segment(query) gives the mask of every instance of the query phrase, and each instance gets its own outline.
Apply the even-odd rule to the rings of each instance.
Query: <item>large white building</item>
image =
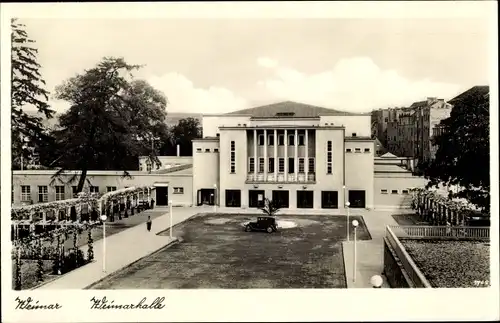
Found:
[[[155,187],[155,199],[158,206],[168,205],[171,200],[172,205],[194,206],[204,204],[215,204],[230,208],[255,208],[261,206],[266,198],[278,201],[283,208],[294,209],[332,209],[343,209],[347,200],[352,208],[370,208],[405,207],[409,205],[408,188],[425,185],[425,180],[414,176],[402,166],[404,161],[397,158],[385,158],[375,157],[375,147],[371,135],[371,114],[354,114],[293,102],[283,102],[219,115],[206,115],[202,117],[203,137],[193,141],[193,157],[160,156],[161,166],[151,165],[147,158],[139,157],[139,171],[130,171],[131,177],[123,177],[121,171],[89,171],[87,175],[89,191],[104,192],[126,187],[150,185]],[[53,170],[26,170],[13,172],[13,204],[34,203],[74,197],[75,183],[67,182],[76,171],[70,171],[56,180],[52,179]]]

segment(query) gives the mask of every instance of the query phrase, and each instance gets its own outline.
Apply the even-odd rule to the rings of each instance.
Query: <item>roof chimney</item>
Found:
[[[180,157],[180,146],[181,145],[177,144],[177,157]]]

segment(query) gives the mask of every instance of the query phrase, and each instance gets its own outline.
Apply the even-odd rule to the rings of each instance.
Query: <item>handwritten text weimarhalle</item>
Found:
[[[148,303],[146,297],[143,297],[139,302],[135,303],[120,304],[115,302],[114,300],[109,301],[105,296],[101,298],[92,297],[90,301],[91,301],[91,305],[90,309],[106,310],[109,309],[126,309],[124,310],[133,309],[142,309],[157,310],[162,309],[166,306],[163,303],[166,297],[159,297],[155,298],[152,302]]]

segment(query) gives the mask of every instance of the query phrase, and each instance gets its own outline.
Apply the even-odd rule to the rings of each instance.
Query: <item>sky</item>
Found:
[[[128,63],[145,65],[135,76],[148,82],[168,97],[167,112],[221,113],[288,100],[351,112],[365,112],[380,108],[403,106],[431,97],[450,99],[473,85],[488,85],[489,26],[485,19],[449,19],[150,19],[22,19],[31,38],[36,41],[43,76],[50,92],[65,80],[94,66],[104,56],[123,57]],[[68,108],[68,103],[50,99],[55,111],[61,112]]]

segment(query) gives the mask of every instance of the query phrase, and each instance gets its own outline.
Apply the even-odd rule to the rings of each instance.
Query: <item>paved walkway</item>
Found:
[[[396,214],[411,213],[411,210],[400,210],[376,211],[365,211],[363,218],[373,240],[357,241],[356,244],[357,261],[356,266],[356,278],[354,281],[354,248],[353,241],[343,241],[343,248],[344,264],[346,272],[347,288],[373,288],[370,282],[370,278],[374,275],[381,275],[384,279],[383,288],[390,288],[382,274],[384,257],[383,250],[383,239],[385,235],[385,227],[388,225],[398,225],[391,215]]]
[[[52,281],[37,288],[39,289],[83,289],[88,286],[134,262],[141,258],[154,252],[175,241],[175,236],[172,240],[169,236],[160,236],[156,234],[169,228],[170,224],[170,215],[165,207],[165,214],[153,220],[151,233],[147,231],[145,222],[143,223],[115,234],[106,238],[106,272],[103,271],[103,239],[99,240],[94,243],[94,262],[90,263]],[[173,208],[172,224],[175,225],[186,220],[196,214],[205,211],[199,208],[184,207],[182,208]],[[81,249],[86,255],[89,246],[85,245]]]

